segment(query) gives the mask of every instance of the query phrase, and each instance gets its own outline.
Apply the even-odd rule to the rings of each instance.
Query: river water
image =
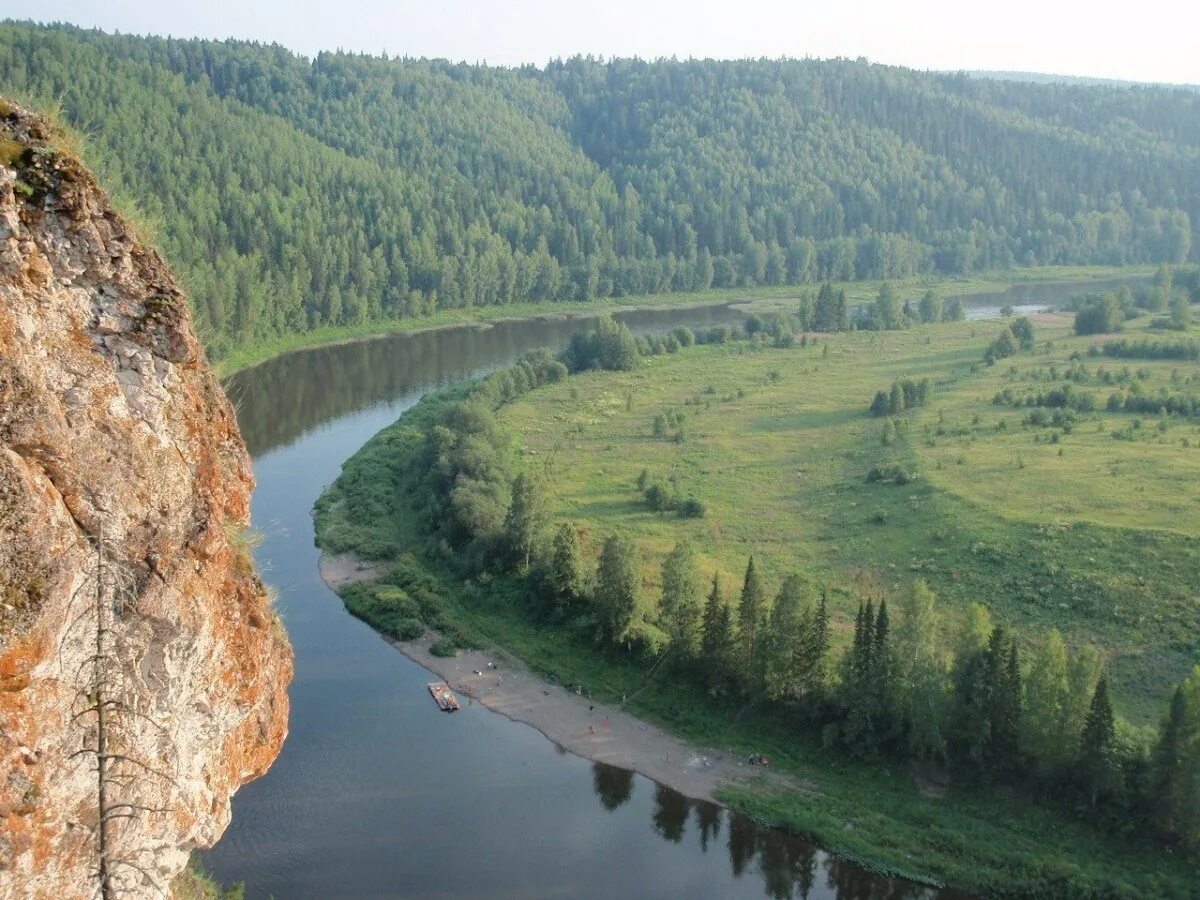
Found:
[[[202,863],[222,882],[244,881],[251,898],[504,897],[708,897],[905,898],[954,896],[881,876],[829,856],[801,838],[764,828],[710,804],[695,802],[635,774],[596,764],[562,751],[533,729],[473,705],[450,717],[437,711],[424,688],[430,676],[347,613],[318,575],[310,512],[321,490],[336,477],[344,460],[431,389],[498,367],[535,346],[559,346],[587,320],[547,318],[394,336],[289,354],[235,376],[228,384],[259,482],[253,498],[253,524],[265,537],[255,554],[265,579],[279,594],[278,606],[296,653],[289,736],[271,771],[236,794],[231,827]],[[638,332],[741,321],[743,315],[727,305],[692,309],[629,312],[618,316]],[[1025,286],[1010,294],[971,302],[979,311],[1020,300],[1036,305],[1062,299],[1062,288]]]

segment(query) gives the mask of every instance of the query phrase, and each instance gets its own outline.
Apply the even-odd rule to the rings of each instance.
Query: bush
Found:
[[[885,466],[876,466],[869,470],[865,480],[869,483],[889,483],[902,486],[910,483],[916,477],[898,465],[889,465]]]
[[[870,407],[870,413],[874,416],[895,415],[912,408],[925,405],[931,392],[931,381],[927,378],[917,379],[904,378],[894,381],[889,394],[879,390],[874,397]]]
[[[397,621],[393,626],[388,629],[388,633],[397,640],[404,641],[409,641],[414,640],[421,636],[425,631],[425,627],[419,619],[415,618],[405,618]]]
[[[1200,341],[1169,341],[1147,340],[1134,341],[1123,339],[1104,344],[1099,350],[1103,355],[1115,358],[1166,360],[1200,361]]]
[[[681,517],[688,518],[702,518],[706,513],[706,508],[702,501],[693,495],[689,495],[679,503],[678,510]]]
[[[574,333],[561,360],[572,373],[592,369],[601,369],[613,371],[625,371],[634,369],[638,364],[641,354],[638,343],[626,325],[614,321],[610,316],[599,318],[591,331]]]
[[[1115,296],[1107,294],[1079,309],[1075,316],[1074,329],[1076,335],[1106,334],[1121,330],[1124,319],[1120,306]]]
[[[693,331],[685,326],[679,326],[672,330],[671,334],[677,342],[678,346],[686,348],[692,346],[696,343],[696,337]]]
[[[984,360],[990,365],[994,364],[997,360],[1013,356],[1018,352],[1020,345],[1011,328],[1007,328],[995,339],[989,345],[984,354]]]
[[[454,657],[459,647],[454,639],[443,634],[433,641],[430,647],[430,653],[435,656],[445,658]]]
[[[419,619],[421,614],[419,603],[414,600],[401,588],[388,585],[377,585],[374,590],[376,608],[381,612],[405,618]]]

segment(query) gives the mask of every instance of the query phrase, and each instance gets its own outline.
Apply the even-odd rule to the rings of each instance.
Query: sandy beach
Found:
[[[581,757],[632,770],[692,798],[716,802],[714,792],[722,786],[766,777],[782,786],[786,780],[778,774],[750,764],[722,748],[695,746],[623,711],[619,705],[594,702],[570,688],[548,682],[502,648],[459,651],[454,658],[436,657],[428,651],[434,635],[427,633],[413,642],[390,641],[399,651],[449,683],[463,703],[478,702],[492,711],[533,727],[559,746]],[[375,577],[382,566],[361,563],[351,554],[321,555],[320,576],[334,590],[343,583]]]

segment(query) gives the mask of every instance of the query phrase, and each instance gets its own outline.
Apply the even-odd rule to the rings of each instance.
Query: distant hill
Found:
[[[133,196],[161,223],[159,242],[190,288],[199,325],[214,356],[284,333],[467,306],[846,278],[897,277],[932,271],[959,273],[1010,265],[1177,262],[1198,257],[1191,230],[1200,217],[1200,96],[1183,91],[1025,83],[841,61],[559,61],[544,67],[503,68],[325,52],[311,61],[278,46],[110,35],[71,27],[0,23],[0,91],[26,99],[60,98],[65,119],[92,134],[93,155],[107,183]]]
[[[1004,80],[1042,84],[1053,84],[1145,88],[1158,88],[1166,90],[1180,90],[1200,93],[1200,85],[1145,82],[1084,76],[1061,75],[1031,72],[1011,71],[966,70],[962,73],[970,77]]]

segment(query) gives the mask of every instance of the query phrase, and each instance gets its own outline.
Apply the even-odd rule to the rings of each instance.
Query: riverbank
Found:
[[[347,326],[327,327],[269,338],[250,347],[237,349],[212,365],[223,379],[287,353],[391,336],[475,324],[480,325],[549,317],[564,318],[587,317],[626,310],[677,309],[723,303],[744,302],[765,310],[816,289],[817,284],[769,287],[713,289],[706,291],[546,303],[524,303],[499,306],[441,310],[429,316],[370,322]],[[1066,266],[1029,268],[982,273],[968,277],[927,276],[893,281],[902,300],[916,300],[929,288],[942,288],[947,295],[967,296],[999,291],[1030,282],[1081,282],[1152,274],[1153,267]],[[837,282],[834,287],[845,288],[851,304],[873,299],[878,294],[880,280]]]
[[[439,657],[429,651],[435,635],[428,631],[415,641],[401,641],[385,636],[385,640],[409,658],[447,682],[465,702],[477,703],[510,719],[531,726],[560,747],[580,757],[637,772],[692,799],[720,802],[716,793],[724,788],[761,789],[765,781],[790,790],[802,787],[786,777],[750,764],[730,750],[690,743],[627,712],[621,703],[606,703],[574,688],[545,679],[502,648],[459,649],[453,657]],[[335,593],[351,582],[376,578],[387,566],[361,562],[351,553],[321,556],[320,577]]]

